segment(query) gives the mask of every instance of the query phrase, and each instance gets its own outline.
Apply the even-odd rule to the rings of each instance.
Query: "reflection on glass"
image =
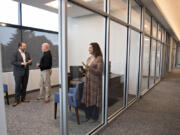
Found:
[[[18,24],[18,3],[12,0],[1,0],[0,3],[1,3],[0,6],[0,22],[8,23],[13,24]]]
[[[49,30],[58,31],[58,15],[57,11],[51,12],[53,11],[45,10],[37,7],[42,6],[40,5],[35,5],[31,6],[24,4],[22,4],[22,25],[25,26],[33,27],[43,29]],[[40,1],[39,3],[41,3]]]
[[[165,40],[165,31],[166,30],[162,29],[162,41],[164,44]]]
[[[131,24],[136,27],[139,28],[140,28],[141,24],[141,7],[134,1],[136,0],[132,0],[131,7]]]
[[[127,22],[127,14],[128,4],[128,0],[111,0],[110,3],[110,14],[126,22]]]
[[[156,53],[156,40],[153,40],[152,38],[151,51],[151,59],[150,72],[150,78],[149,82],[150,80],[149,86],[152,86],[154,83],[155,67],[155,65],[156,57],[155,59]]]
[[[22,32],[22,36],[23,42],[24,40],[27,44],[27,51],[31,53],[31,56],[33,60],[32,66],[29,68],[34,69],[38,68],[36,67],[36,63],[38,63],[42,55],[40,52],[41,51],[41,47],[42,43],[48,43],[50,44],[51,52],[53,55],[52,54],[53,63],[53,67],[58,67],[58,34],[49,33],[45,32],[41,32],[28,30],[23,30]]]
[[[76,1],[85,2],[85,3],[90,5],[94,7],[99,9],[104,10],[104,0],[73,0]]]
[[[144,29],[146,33],[150,35],[151,29],[151,17],[146,11],[145,13],[145,18]]]
[[[0,43],[2,46],[2,62],[3,72],[12,72],[13,68],[11,65],[11,61],[13,53],[15,53],[16,50],[21,39],[21,32],[20,30],[16,28],[6,27],[0,27]]]
[[[102,107],[102,81],[101,83],[102,77],[102,56],[94,57],[94,55],[98,48],[102,51],[104,47],[104,35],[105,31],[104,28],[105,26],[103,17],[96,14],[90,11],[75,5],[71,3],[72,7],[68,9],[68,84],[69,88],[68,97],[68,106],[72,109],[69,109],[68,114],[69,133],[73,135],[83,135],[89,132],[100,124],[102,123],[101,117]],[[99,43],[99,47],[94,48],[89,44],[93,42]],[[77,97],[72,98],[72,96],[76,94],[77,91]],[[74,12],[75,9],[78,12]],[[76,100],[74,99],[79,98]],[[77,124],[80,123],[80,125]],[[75,107],[75,112],[74,110]]]
[[[148,88],[148,82],[149,68],[149,60],[150,46],[150,38],[145,36],[144,39],[144,46],[143,50],[144,48],[143,53],[143,66],[142,71],[143,69],[142,73],[142,76],[141,89],[144,90]]]
[[[126,50],[127,42],[126,44],[127,38],[127,28],[119,24],[112,21],[110,23],[110,29],[111,27],[110,34],[110,60],[109,65],[110,63],[109,70],[109,82],[108,101],[108,116],[112,115],[112,114],[123,106],[124,100],[123,102],[124,90],[124,77],[125,73],[126,57]]]
[[[152,36],[156,38],[157,38],[157,24],[153,18],[152,23]]]
[[[133,30],[131,30],[130,48],[130,52],[129,65],[129,79],[128,83],[129,81],[128,88],[128,102],[135,98],[137,94],[138,82],[138,78],[139,62],[139,56],[140,40],[140,33],[137,32]]]
[[[160,44],[158,41],[157,45],[157,49],[156,60],[156,82],[160,80],[160,56],[161,58],[160,54],[161,56],[160,51]]]

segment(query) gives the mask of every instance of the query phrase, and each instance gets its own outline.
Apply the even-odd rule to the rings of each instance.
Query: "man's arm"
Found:
[[[17,58],[17,53],[14,53],[11,63],[12,65],[20,67],[23,65],[21,63],[23,62],[18,61]]]

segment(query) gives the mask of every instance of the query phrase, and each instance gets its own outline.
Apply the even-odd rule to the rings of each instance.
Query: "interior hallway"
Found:
[[[97,134],[102,135],[180,135],[180,69],[177,69],[167,75],[162,81],[151,90],[140,100],[134,104],[127,110],[111,123],[104,129],[99,133]]]

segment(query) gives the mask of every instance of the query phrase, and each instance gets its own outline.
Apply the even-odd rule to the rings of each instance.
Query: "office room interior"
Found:
[[[60,31],[60,27],[64,26],[60,23],[60,6],[58,6],[58,0],[0,0],[0,27],[1,67],[2,67],[1,78],[1,84],[6,84],[8,88],[9,106],[3,92],[0,96],[1,101],[0,106],[4,112],[0,117],[5,116],[0,123],[5,125],[0,127],[5,129],[3,133],[10,135],[22,134],[45,135],[56,135],[62,133],[60,130],[63,126],[61,124],[61,103],[58,103],[56,120],[54,117],[55,111],[54,109],[55,105],[54,93],[60,94],[62,90],[66,92],[67,100],[71,87],[76,88],[77,84],[84,81],[86,75],[81,72],[83,66],[82,62],[86,63],[87,59],[90,57],[89,50],[90,44],[94,42],[98,43],[102,52],[103,64],[102,74],[101,103],[99,107],[99,117],[96,121],[90,122],[87,121],[81,103],[78,106],[78,115],[74,107],[69,108],[68,100],[66,105],[67,117],[67,125],[68,134],[73,135],[79,135],[90,134],[100,127],[106,124],[108,120],[114,117],[123,110],[126,110],[132,103],[136,102],[139,97],[155,86],[168,71],[169,60],[168,60],[170,45],[170,36],[157,20],[151,16],[147,10],[135,0],[116,0],[110,1],[109,13],[105,10],[106,4],[103,0],[86,0],[68,1],[67,6],[67,38],[67,44],[66,58],[67,66],[63,66],[60,63],[63,54],[60,51],[63,45],[60,38],[64,31]],[[29,77],[26,96],[30,103],[20,103],[17,107],[13,107],[15,88],[15,83],[13,73],[13,66],[11,63],[13,55],[18,50],[18,43],[24,41],[27,45],[27,50],[30,54],[33,62],[30,68]],[[41,73],[40,69],[36,67],[36,63],[40,62],[42,54],[41,47],[42,43],[49,43],[52,57],[51,94],[50,102],[46,104],[36,99],[39,94]],[[65,91],[61,86],[63,72],[62,67],[67,69],[66,79],[67,88]],[[171,39],[172,44],[177,45],[176,40]],[[174,58],[177,56],[174,50]]]

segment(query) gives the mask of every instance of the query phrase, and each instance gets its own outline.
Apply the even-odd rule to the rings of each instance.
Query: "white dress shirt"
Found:
[[[26,62],[26,59],[25,52],[22,52],[19,48],[19,51],[23,59],[23,62]]]

